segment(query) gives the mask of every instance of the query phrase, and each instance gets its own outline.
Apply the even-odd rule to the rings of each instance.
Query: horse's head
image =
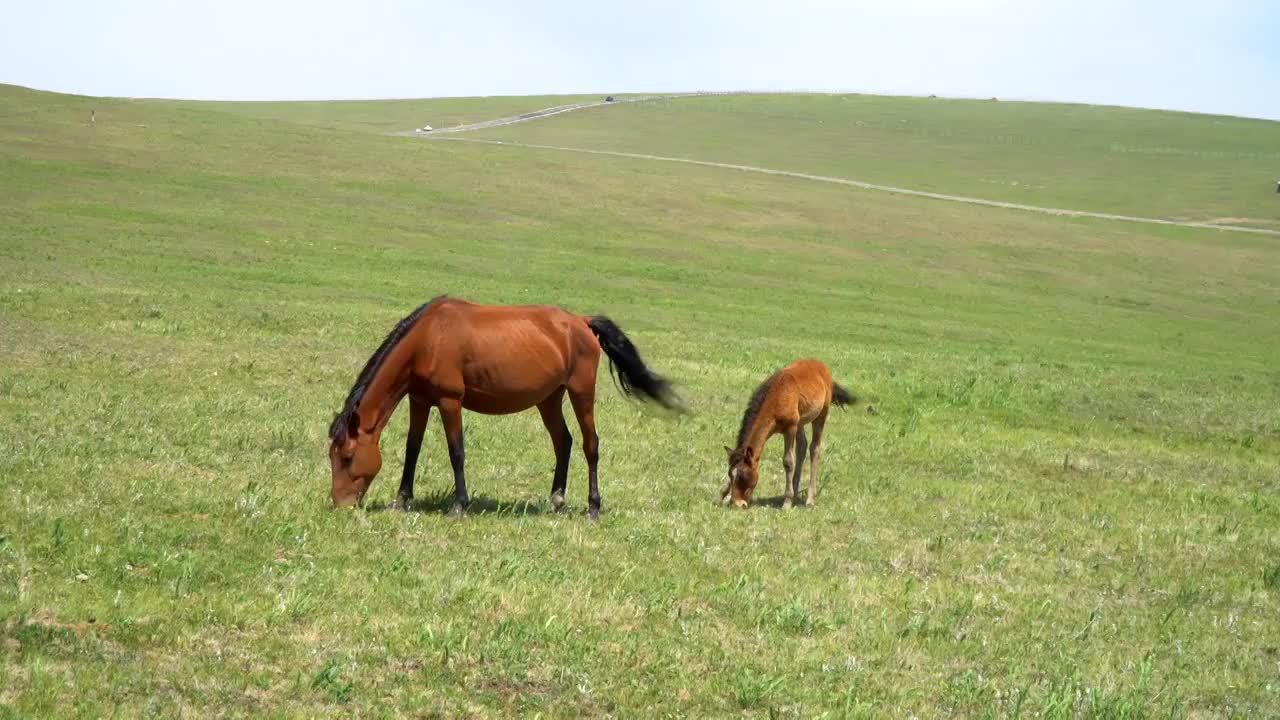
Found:
[[[361,433],[359,415],[353,409],[333,437],[329,453],[332,470],[331,500],[335,508],[361,505],[365,495],[381,467],[381,457],[376,433],[370,432]]]
[[[746,507],[758,482],[758,459],[751,447],[733,449],[726,447],[728,455],[728,484],[733,504],[741,509]]]

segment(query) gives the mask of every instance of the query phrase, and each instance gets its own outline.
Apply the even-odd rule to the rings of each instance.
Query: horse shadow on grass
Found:
[[[548,514],[556,514],[551,510],[549,500],[501,500],[482,495],[472,496],[465,512],[469,515],[490,514],[494,515],[521,516],[532,516]],[[447,514],[453,508],[454,496],[451,491],[413,499],[405,512],[425,514]],[[365,504],[365,510],[369,512],[400,512],[387,501],[376,501]],[[561,509],[560,514],[573,515],[572,506],[566,505]]]
[[[769,497],[763,497],[757,496],[752,498],[748,505],[748,510],[758,508],[767,508],[777,510],[782,510],[785,500],[785,495],[780,495]],[[793,509],[807,509],[804,495],[802,494],[793,499]],[[730,504],[725,509],[732,510],[738,509]],[[821,492],[817,495],[821,498]]]
[[[786,497],[782,495],[772,497],[754,498],[753,497],[748,507],[765,507],[775,509],[781,509]]]
[[[748,507],[753,508],[757,507],[768,508],[776,510],[782,510],[785,500],[785,496],[779,494],[778,496],[762,498],[753,498]],[[793,498],[793,509],[798,510],[807,509],[804,497]]]

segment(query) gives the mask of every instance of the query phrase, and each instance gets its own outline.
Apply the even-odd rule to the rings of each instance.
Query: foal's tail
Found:
[[[859,399],[837,383],[832,382],[832,404],[843,407],[843,406],[854,405],[858,403]]]
[[[643,362],[638,351],[619,327],[605,316],[584,317],[588,326],[597,338],[602,349],[610,360],[610,371],[623,394],[637,397],[642,400],[652,400],[669,409],[683,410],[668,381],[650,370]]]

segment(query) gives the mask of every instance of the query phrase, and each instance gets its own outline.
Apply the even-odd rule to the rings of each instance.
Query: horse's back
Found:
[[[817,359],[805,358],[794,362],[782,369],[779,374],[786,379],[786,385],[794,396],[793,400],[799,420],[803,424],[811,421],[823,412],[831,403],[833,379],[826,365]]]
[[[811,358],[806,358],[794,362],[784,368],[781,372],[803,386],[816,388],[820,387],[825,388],[825,392],[829,393],[833,381],[829,368],[819,360]]]
[[[598,347],[583,319],[561,308],[547,305],[504,306],[475,304],[467,301],[450,299],[432,308],[423,328],[429,333],[424,361],[432,378],[463,396],[465,407],[481,412],[498,414],[522,410],[541,400],[568,382],[580,360]]]
[[[431,321],[449,326],[454,331],[460,333],[496,334],[503,335],[518,333],[526,333],[533,327],[549,337],[560,335],[567,336],[587,327],[581,318],[560,307],[548,305],[485,305],[448,297],[428,310]]]

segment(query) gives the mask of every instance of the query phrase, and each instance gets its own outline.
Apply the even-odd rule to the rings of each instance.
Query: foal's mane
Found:
[[[378,348],[370,357],[356,379],[345,400],[343,408],[334,418],[329,429],[329,436],[332,444],[337,444],[346,431],[349,419],[361,401],[369,384],[389,354],[407,334],[424,312],[435,303],[448,296],[440,295],[423,304],[397,323]]]
[[[741,449],[747,438],[748,433],[752,424],[764,405],[766,398],[773,383],[777,378],[779,373],[775,372],[763,381],[755,390],[749,400],[743,416],[737,440],[736,447]]]

